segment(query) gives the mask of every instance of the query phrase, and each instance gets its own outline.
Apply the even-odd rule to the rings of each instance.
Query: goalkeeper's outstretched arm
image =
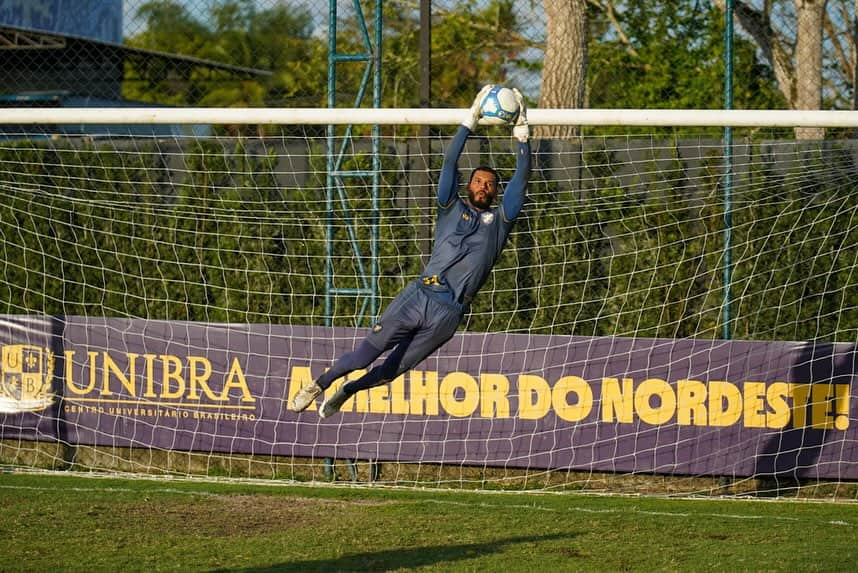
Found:
[[[458,194],[459,182],[458,162],[468,137],[474,132],[481,114],[480,105],[485,96],[494,86],[490,84],[483,87],[477,95],[449,146],[446,152],[439,179],[438,192],[438,202],[443,207],[449,207]]]
[[[516,162],[516,171],[505,189],[502,203],[504,219],[511,221],[518,217],[524,204],[525,194],[531,171],[531,149],[529,139],[529,128],[527,120],[527,112],[524,100],[519,90],[514,89],[519,106],[519,116],[513,129],[513,136],[517,139]]]
[[[458,161],[468,137],[471,133],[470,129],[463,125],[460,125],[455,135],[448,147],[441,170],[437,192],[439,205],[444,208],[449,207],[458,195],[459,182]]]

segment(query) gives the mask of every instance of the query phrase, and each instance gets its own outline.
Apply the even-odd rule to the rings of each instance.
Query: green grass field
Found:
[[[142,571],[161,570],[206,571],[529,571],[858,571],[858,504],[776,500],[702,499],[523,493],[490,493],[389,489],[375,487],[290,485],[172,480],[126,479],[12,472],[0,474],[0,571]]]

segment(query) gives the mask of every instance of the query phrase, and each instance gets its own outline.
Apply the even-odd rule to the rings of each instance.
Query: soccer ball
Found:
[[[482,116],[485,120],[484,123],[492,125],[508,125],[512,124],[517,120],[519,113],[519,106],[513,90],[504,86],[494,86],[487,94],[483,100],[480,107]]]

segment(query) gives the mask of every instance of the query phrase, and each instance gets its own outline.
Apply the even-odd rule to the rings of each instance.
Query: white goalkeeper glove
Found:
[[[477,95],[472,104],[465,118],[461,124],[466,127],[472,132],[475,132],[479,120],[481,116],[481,105],[488,92],[494,87],[491,83],[483,87]]]
[[[530,135],[526,112],[526,105],[523,97],[521,93],[517,88],[512,88],[519,106],[519,115],[513,127],[513,135],[519,142],[526,143],[529,139],[529,135]]]

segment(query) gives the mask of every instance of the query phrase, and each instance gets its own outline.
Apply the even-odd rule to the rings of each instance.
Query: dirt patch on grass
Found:
[[[224,495],[201,497],[186,501],[152,501],[131,509],[135,516],[165,531],[178,530],[184,535],[227,536],[247,536],[279,532],[295,528],[311,528],[328,519],[325,515],[342,509],[348,505],[340,501],[260,495]]]

